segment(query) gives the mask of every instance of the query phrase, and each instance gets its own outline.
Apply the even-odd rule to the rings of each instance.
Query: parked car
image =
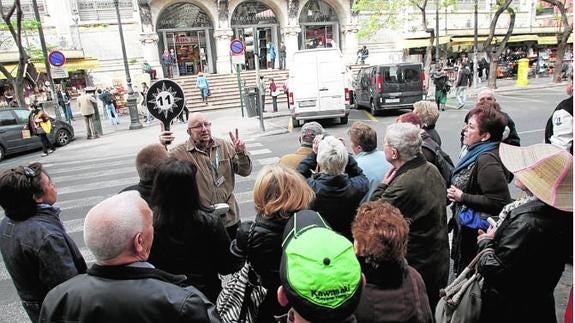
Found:
[[[335,48],[315,48],[317,49],[301,50],[294,53],[292,67],[289,72],[289,87],[288,98],[293,126],[297,127],[309,120],[336,118],[343,124],[347,124],[348,119],[350,99],[349,90],[346,86],[345,67],[340,49]]]
[[[426,78],[422,63],[400,63],[398,64],[387,64],[365,67],[359,70],[354,81],[354,102],[356,108],[363,107],[369,108],[374,115],[383,110],[390,109],[413,108],[413,103],[425,99],[427,92],[425,88]]]
[[[29,110],[25,108],[13,107],[2,107],[0,110],[0,161],[6,156],[12,154],[25,151],[35,150],[42,147],[40,137],[32,135],[30,138],[24,139],[22,135],[22,131],[28,122]],[[74,128],[68,123],[50,118],[53,128],[52,132],[48,136],[49,140],[57,146],[63,146],[69,143],[74,137]]]

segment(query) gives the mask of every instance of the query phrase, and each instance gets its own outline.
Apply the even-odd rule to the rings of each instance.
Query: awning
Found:
[[[538,44],[541,45],[553,45],[558,44],[558,39],[556,35],[552,35],[554,36],[539,36],[538,39]],[[567,41],[567,43],[573,43],[573,35],[570,35]]]
[[[3,66],[11,73],[13,77],[16,77],[18,65],[17,63],[10,63],[8,64],[4,63]],[[3,73],[0,72],[0,79],[6,79],[6,78]]]
[[[402,42],[402,48],[406,49],[407,48],[416,48],[427,47],[429,44],[429,38],[419,38],[415,39],[404,39]],[[439,44],[445,44],[450,42],[451,37],[449,36],[440,36],[439,39]],[[435,47],[436,42],[434,39],[434,44],[433,44]]]
[[[538,35],[513,35],[509,37],[508,43],[518,42],[531,41],[538,41]],[[454,45],[473,45],[474,41],[474,36],[463,36],[461,37],[452,37],[451,44]],[[495,44],[504,38],[504,35],[495,35],[492,40],[492,44]],[[488,37],[486,36],[477,36],[478,42],[481,45]]]
[[[451,40],[451,44],[455,45],[466,44],[471,44],[471,46],[474,42],[474,38],[473,36],[469,37],[470,36],[465,36],[463,37],[452,37]],[[483,43],[487,38],[487,36],[478,36],[478,43]]]
[[[80,59],[70,59],[66,60],[66,62],[62,67],[69,72],[72,72],[78,70],[92,70],[96,69],[100,67],[99,60],[95,58],[82,58]],[[35,66],[38,72],[46,72],[45,66],[44,64],[36,63]]]
[[[534,42],[538,41],[538,36],[536,35],[513,35],[509,37],[508,43],[517,42],[534,41]]]

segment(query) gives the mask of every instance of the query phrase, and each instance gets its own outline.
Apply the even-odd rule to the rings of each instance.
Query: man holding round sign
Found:
[[[191,114],[188,123],[187,132],[190,138],[187,142],[176,147],[170,151],[170,156],[179,159],[193,161],[197,168],[197,184],[202,204],[207,206],[219,203],[226,203],[230,206],[228,212],[221,216],[230,237],[234,238],[238,227],[240,223],[239,208],[238,204],[233,193],[235,185],[235,174],[246,177],[251,174],[252,162],[244,142],[239,135],[238,129],[229,133],[230,141],[212,137],[211,130],[211,123],[203,113],[196,112]],[[161,144],[168,144],[174,140],[175,136],[171,131],[163,131],[160,135]]]

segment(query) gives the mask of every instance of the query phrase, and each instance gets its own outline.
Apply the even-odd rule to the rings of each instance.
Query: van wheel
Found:
[[[343,117],[340,117],[340,123],[345,125],[346,124],[348,123],[348,115],[347,115]]]
[[[370,113],[374,116],[378,115],[377,114],[377,110],[376,109],[374,100],[371,100],[370,105]]]
[[[292,117],[292,126],[295,128],[299,127],[300,125],[299,119],[298,121],[296,118]]]

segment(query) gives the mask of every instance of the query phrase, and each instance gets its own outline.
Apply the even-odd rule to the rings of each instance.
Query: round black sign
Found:
[[[183,90],[176,82],[168,79],[160,79],[150,86],[146,98],[147,108],[152,115],[162,121],[166,130],[169,130],[171,120],[178,116],[182,112],[185,102]]]

